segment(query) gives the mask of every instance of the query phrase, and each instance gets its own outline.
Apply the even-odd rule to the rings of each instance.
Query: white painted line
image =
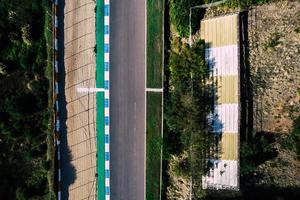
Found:
[[[56,131],[59,132],[60,128],[60,122],[57,118],[56,123]]]
[[[57,100],[56,101],[56,110],[58,113],[59,109],[59,104]]]
[[[149,92],[163,92],[163,88],[146,88],[146,91]]]
[[[55,40],[55,50],[58,50],[58,41],[56,37]]]
[[[82,93],[87,93],[85,92],[89,93],[102,92],[106,91],[105,90],[104,88],[77,88],[77,92]]]
[[[58,74],[58,61],[55,60],[54,65],[56,74],[57,72]]]
[[[55,82],[55,93],[58,94],[59,93],[58,84],[59,83]]]
[[[55,17],[55,26],[57,29],[58,25],[58,20],[56,15]]]
[[[60,151],[58,151],[58,160],[60,160]]]
[[[58,200],[61,200],[61,191],[59,191],[58,194]]]

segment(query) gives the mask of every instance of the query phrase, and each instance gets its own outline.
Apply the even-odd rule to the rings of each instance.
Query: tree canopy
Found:
[[[49,189],[47,176],[50,162],[47,158],[47,137],[49,133],[49,124],[51,120],[51,109],[49,109],[48,90],[50,93],[49,86],[49,75],[47,71],[47,41],[44,34],[47,18],[46,9],[49,10],[51,4],[46,0],[0,0],[0,7],[0,101],[0,199],[48,199]]]

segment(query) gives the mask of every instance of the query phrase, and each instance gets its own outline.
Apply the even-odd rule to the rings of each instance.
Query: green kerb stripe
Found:
[[[96,123],[97,145],[97,175],[98,173],[97,182],[97,196],[98,200],[105,200],[105,162],[104,151],[105,149],[104,138],[104,93],[99,91],[96,95]],[[104,0],[97,0],[96,7],[96,88],[104,88]]]

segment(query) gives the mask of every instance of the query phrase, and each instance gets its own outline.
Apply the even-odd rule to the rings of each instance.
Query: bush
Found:
[[[242,8],[246,8],[250,6],[260,4],[266,3],[273,0],[229,0],[225,2],[224,5],[231,8],[236,8],[240,7]]]
[[[294,127],[292,135],[293,135],[293,138],[295,142],[295,146],[296,152],[299,158],[300,156],[300,116],[294,121],[294,125],[293,125]]]
[[[189,18],[190,8],[194,6],[203,4],[203,0],[171,0],[169,1],[170,11],[170,18],[171,22],[175,27],[177,31],[181,37],[188,37],[189,35]],[[200,24],[200,13],[193,10],[192,15],[192,30],[195,30]]]
[[[202,195],[201,186],[202,175],[206,173],[207,167],[206,160],[211,148],[214,144],[214,135],[208,130],[211,130],[207,123],[207,116],[210,110],[212,100],[210,92],[211,87],[207,82],[209,72],[206,64],[204,60],[204,41],[197,42],[190,48],[187,44],[181,43],[180,38],[175,38],[172,42],[169,63],[170,76],[168,92],[165,98],[165,117],[166,131],[164,133],[165,141],[169,142],[164,145],[164,150],[173,149],[174,145],[180,147],[180,151],[165,152],[165,154],[174,154],[165,158],[171,158],[172,165],[169,174],[186,179],[193,176],[193,191],[194,195]],[[174,136],[178,137],[176,141],[172,139]]]
[[[45,0],[2,0],[0,4],[0,89],[0,171],[0,199],[46,199],[49,194],[51,189],[47,182],[47,178],[48,170],[51,165],[46,164],[47,159],[52,159],[47,156],[47,147],[46,142],[48,134],[48,125],[51,119],[48,108],[49,99],[47,94],[53,94],[49,88],[49,81],[46,76],[46,72],[51,65],[47,65],[45,61],[47,57],[46,44],[46,40],[43,31],[49,24],[46,23],[44,18],[45,12],[44,6],[52,2]]]

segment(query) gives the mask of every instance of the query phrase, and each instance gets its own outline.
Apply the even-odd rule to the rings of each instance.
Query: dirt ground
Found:
[[[281,1],[279,2],[254,7],[249,11],[248,28],[250,53],[249,58],[251,78],[253,86],[253,124],[254,132],[259,132],[272,133],[278,138],[282,138],[291,133],[294,119],[300,114],[300,3],[296,1]],[[300,186],[300,162],[297,160],[294,152],[284,149],[276,142],[274,147],[279,151],[277,157],[258,166],[258,172],[264,175],[264,177],[259,184],[280,185],[281,187]]]
[[[95,117],[95,94],[80,93],[76,92],[78,87],[95,87],[95,55],[94,51],[95,43],[95,2],[92,0],[66,0],[64,10],[64,44],[65,48],[64,52],[65,78],[65,91],[67,107],[67,119],[66,123],[67,129],[67,141],[71,157],[71,164],[75,170],[75,176],[73,182],[68,186],[68,199],[94,199],[96,194],[96,150]],[[68,177],[67,170],[61,172],[65,178]]]
[[[249,58],[251,74],[251,80],[253,85],[254,115],[254,131],[262,131],[282,134],[283,133],[287,134],[291,131],[293,119],[300,114],[300,23],[300,2],[295,2],[283,1],[276,3],[269,4],[254,7],[249,11],[248,26],[250,53]]]

